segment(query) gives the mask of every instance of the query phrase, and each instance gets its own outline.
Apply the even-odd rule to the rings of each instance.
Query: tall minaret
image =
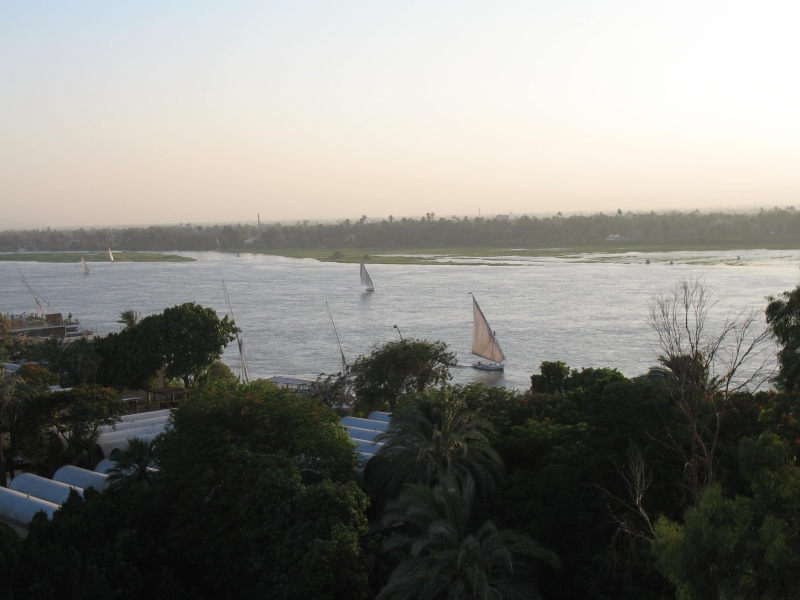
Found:
[[[260,213],[258,213],[258,227],[260,230]]]

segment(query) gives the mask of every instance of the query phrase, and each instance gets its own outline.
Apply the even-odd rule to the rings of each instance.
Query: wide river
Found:
[[[358,266],[261,255],[235,255],[211,252],[181,254],[198,259],[192,263],[90,263],[91,274],[84,275],[79,264],[16,262],[0,261],[0,312],[18,313],[35,310],[34,301],[22,283],[18,266],[34,289],[58,311],[73,314],[96,333],[119,331],[118,314],[125,309],[137,309],[145,316],[190,300],[227,313],[222,278],[227,284],[237,324],[241,327],[251,376],[293,375],[310,376],[339,371],[339,351],[325,304],[329,303],[348,362],[383,342],[399,339],[395,323],[404,337],[444,341],[456,352],[463,367],[454,372],[456,382],[476,381],[524,389],[542,361],[562,360],[572,367],[615,367],[629,376],[640,374],[655,363],[658,353],[657,339],[646,323],[648,299],[670,290],[679,278],[701,278],[716,291],[715,326],[729,310],[764,309],[766,296],[792,289],[799,283],[800,251],[753,250],[728,252],[687,252],[604,255],[588,254],[557,258],[490,257],[478,265],[368,265],[377,291],[367,294],[359,284]],[[486,373],[471,368],[472,309],[469,292],[474,292],[507,357],[506,373]],[[224,361],[238,372],[238,355],[233,344],[227,350]]]

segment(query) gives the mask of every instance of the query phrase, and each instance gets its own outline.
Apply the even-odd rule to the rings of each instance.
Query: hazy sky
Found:
[[[231,221],[306,219],[393,215],[503,213],[800,205],[800,5],[796,2],[618,2],[612,1],[426,2],[22,2],[0,0],[0,228],[11,227]]]

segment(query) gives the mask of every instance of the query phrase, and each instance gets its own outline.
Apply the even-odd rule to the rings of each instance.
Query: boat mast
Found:
[[[235,334],[240,356],[242,376],[244,383],[249,383],[249,376],[243,350],[243,342],[238,333]],[[233,324],[235,325],[235,319],[224,279],[222,279],[223,288],[227,304]]]
[[[342,375],[346,374],[348,370],[348,366],[340,341],[330,309],[327,300],[326,302],[326,307],[328,311],[329,315],[334,331],[340,351],[342,363]]]
[[[40,302],[44,302],[50,310],[52,314],[56,312],[56,311],[50,304],[46,299],[37,294],[29,284],[24,275],[19,267],[17,267],[23,282],[26,287],[31,294],[35,302],[40,313],[45,314],[45,312]]]

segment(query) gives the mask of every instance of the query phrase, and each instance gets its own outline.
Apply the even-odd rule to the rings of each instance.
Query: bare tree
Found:
[[[652,482],[652,473],[646,464],[644,457],[636,444],[632,444],[623,463],[616,458],[610,458],[621,484],[618,492],[614,492],[601,483],[594,485],[602,494],[607,510],[613,521],[617,526],[616,536],[625,535],[651,542],[655,535],[651,518],[644,506],[644,497]]]
[[[601,484],[594,485],[601,493],[606,505],[607,512],[616,528],[608,549],[609,557],[614,570],[622,574],[626,586],[635,580],[635,573],[641,566],[641,553],[649,554],[649,545],[655,537],[655,533],[652,520],[644,505],[644,497],[652,482],[653,477],[640,450],[632,443],[624,463],[615,458],[611,458],[621,485],[616,488],[616,492]]]
[[[715,481],[720,437],[724,418],[734,396],[746,390],[755,391],[770,377],[774,358],[763,316],[758,311],[729,312],[717,329],[708,322],[716,303],[712,299],[712,291],[701,278],[693,281],[679,280],[670,293],[656,296],[649,302],[648,323],[657,334],[662,355],[658,358],[661,366],[651,370],[651,376],[662,377],[668,385],[672,399],[685,419],[690,440],[690,449],[674,444],[685,460],[688,484],[693,500],[697,503],[701,489]]]

